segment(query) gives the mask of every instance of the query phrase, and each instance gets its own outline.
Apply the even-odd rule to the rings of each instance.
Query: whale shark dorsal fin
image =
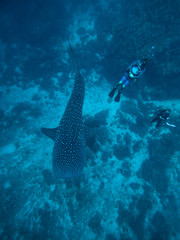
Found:
[[[48,137],[55,141],[56,137],[56,134],[58,127],[54,128],[41,128],[41,132]]]

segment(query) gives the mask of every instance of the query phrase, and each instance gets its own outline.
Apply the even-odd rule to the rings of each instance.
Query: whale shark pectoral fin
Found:
[[[58,127],[54,128],[41,128],[41,132],[48,137],[55,141],[56,137],[56,134]]]

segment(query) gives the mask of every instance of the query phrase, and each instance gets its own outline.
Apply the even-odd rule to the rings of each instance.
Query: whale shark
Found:
[[[52,157],[52,166],[54,175],[56,179],[63,179],[74,178],[78,177],[82,174],[85,163],[85,152],[86,140],[94,134],[94,130],[86,128],[83,123],[82,112],[84,100],[85,90],[85,83],[83,78],[80,73],[79,67],[77,61],[70,43],[69,44],[69,50],[70,56],[72,60],[74,71],[74,84],[72,92],[63,115],[59,123],[58,127],[52,129],[48,128],[41,128],[42,133],[51,138],[54,142]]]

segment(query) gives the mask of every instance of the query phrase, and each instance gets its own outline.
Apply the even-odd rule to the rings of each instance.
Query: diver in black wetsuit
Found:
[[[109,97],[113,97],[117,89],[118,91],[118,93],[114,100],[114,101],[118,102],[120,101],[120,97],[123,89],[132,81],[134,81],[135,82],[137,78],[138,78],[145,72],[145,68],[147,63],[147,58],[145,58],[141,60],[138,60],[132,63],[128,68],[125,74],[112,90],[109,94]]]
[[[165,121],[168,119],[169,119],[169,114],[170,116],[171,109],[164,109],[160,110],[156,112],[155,113],[155,114],[152,120],[151,119],[151,123],[156,122],[156,128],[166,125],[170,126],[171,127],[175,127],[175,125],[170,124]]]

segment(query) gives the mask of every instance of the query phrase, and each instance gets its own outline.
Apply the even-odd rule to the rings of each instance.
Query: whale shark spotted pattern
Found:
[[[85,147],[86,139],[92,135],[93,135],[93,130],[85,128],[83,124],[82,115],[83,101],[84,103],[85,85],[84,80],[81,75],[78,66],[77,61],[74,54],[70,44],[69,45],[70,54],[73,64],[75,73],[75,77],[73,90],[67,105],[64,113],[58,127],[53,129],[45,128],[41,128],[42,133],[54,140],[54,145],[52,159],[53,171],[56,179],[63,179],[76,177],[80,176],[83,170],[85,163]]]

